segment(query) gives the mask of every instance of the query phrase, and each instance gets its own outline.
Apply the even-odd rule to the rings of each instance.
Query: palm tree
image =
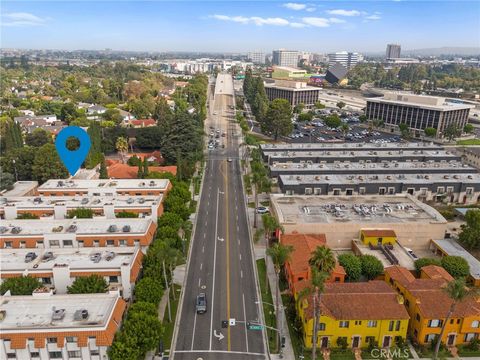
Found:
[[[269,191],[271,187],[271,183],[268,177],[266,169],[261,162],[255,162],[257,161],[251,163],[252,173],[251,177],[251,181],[254,186],[255,190],[255,200],[254,223],[254,228],[258,227],[257,226],[257,209],[259,205],[258,194],[264,192]]]
[[[290,256],[294,249],[292,245],[285,245],[277,243],[271,247],[266,250],[267,255],[271,256],[275,269],[277,277],[276,282],[276,301],[277,321],[280,317],[280,311],[284,311],[279,308],[280,295],[279,285],[280,277],[280,271],[282,266],[289,260]],[[276,343],[276,348],[278,349],[279,340],[280,332],[277,332]]]
[[[271,235],[274,231],[280,230],[283,234],[284,233],[284,229],[282,225],[280,225],[277,219],[269,214],[266,214],[262,215],[262,220],[265,239],[266,243],[266,248],[265,265],[267,268],[267,252],[270,245]],[[266,272],[266,284],[268,281],[268,272]]]
[[[323,293],[325,281],[329,278],[330,274],[319,271],[317,267],[311,266],[310,286],[306,287],[300,294],[300,299],[307,297],[311,297],[313,300],[314,317],[314,321],[312,339],[312,360],[316,360],[316,355],[318,327],[320,316],[321,293]]]
[[[442,327],[439,336],[438,336],[433,358],[438,360],[438,355],[440,347],[445,330],[446,326],[454,312],[457,305],[468,297],[472,296],[478,293],[475,289],[469,289],[466,285],[465,279],[461,278],[449,282],[444,290],[448,296],[452,301],[444,322],[442,323]]]
[[[334,255],[331,249],[325,246],[318,246],[312,253],[309,262],[310,266],[317,268],[318,271],[326,273],[331,274],[335,268],[336,264],[336,260]]]
[[[126,138],[124,137],[118,137],[115,144],[116,150],[119,152],[121,156],[122,162],[124,162],[124,157],[125,155],[128,151],[128,143]]]

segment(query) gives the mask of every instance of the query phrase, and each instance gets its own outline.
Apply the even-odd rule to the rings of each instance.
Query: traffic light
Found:
[[[285,344],[286,340],[285,336],[282,336],[281,339],[281,347],[284,348],[285,348]]]
[[[224,328],[228,328],[228,320],[222,320],[222,322],[221,327]]]

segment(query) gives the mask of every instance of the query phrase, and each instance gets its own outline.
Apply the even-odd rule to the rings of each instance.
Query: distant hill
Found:
[[[402,56],[410,55],[415,56],[432,56],[449,55],[472,56],[476,56],[480,55],[480,47],[441,47],[439,48],[428,48],[424,49],[402,50]]]

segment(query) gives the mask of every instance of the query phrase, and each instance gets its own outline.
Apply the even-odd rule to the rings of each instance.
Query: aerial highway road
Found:
[[[257,282],[248,227],[244,193],[242,185],[239,150],[241,140],[240,131],[235,121],[233,83],[231,76],[227,74],[219,74],[216,80],[214,97],[209,100],[209,114],[205,126],[207,132],[225,132],[227,136],[219,138],[226,146],[208,150],[204,177],[195,228],[188,261],[186,277],[174,335],[171,357],[176,360],[197,359],[206,359],[230,360],[243,359],[248,360],[267,359],[264,330],[247,330],[247,322],[262,322]],[[205,293],[207,298],[207,313],[196,314],[196,298],[199,293]]]

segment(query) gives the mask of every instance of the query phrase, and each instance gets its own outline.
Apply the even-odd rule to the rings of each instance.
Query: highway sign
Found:
[[[247,322],[247,326],[248,330],[261,330],[263,329],[263,325],[261,324]]]

